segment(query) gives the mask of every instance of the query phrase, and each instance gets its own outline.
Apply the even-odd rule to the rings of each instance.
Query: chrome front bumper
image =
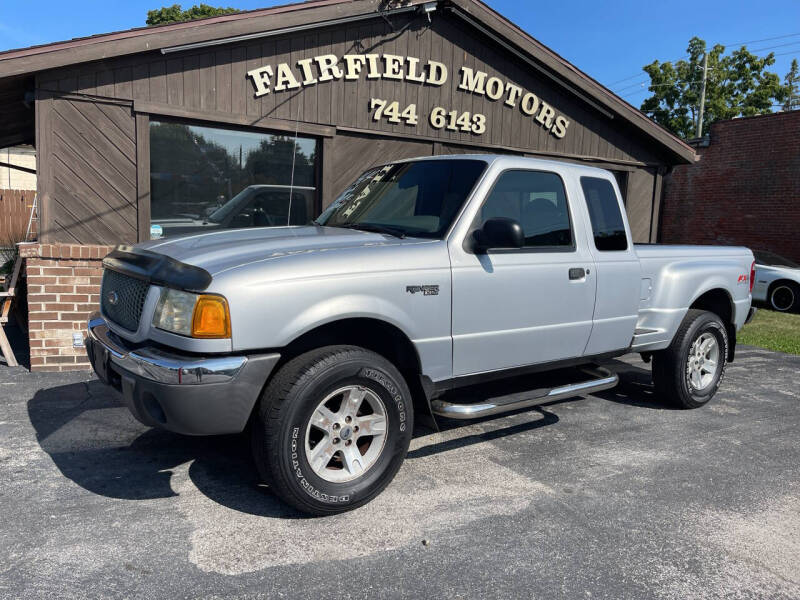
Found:
[[[88,324],[87,353],[94,369],[100,380],[118,390],[131,413],[144,424],[190,435],[204,435],[238,433],[243,430],[270,374],[281,357],[276,353],[243,356],[233,355],[207,357],[175,353],[153,345],[130,344],[112,332],[103,318],[94,314]]]
[[[247,356],[195,357],[170,353],[154,347],[131,348],[110,330],[106,322],[99,314],[92,315],[88,323],[88,334],[93,343],[97,343],[109,353],[111,362],[129,372],[159,383],[175,385],[187,385],[207,383],[223,383],[231,380],[237,375],[247,362]]]

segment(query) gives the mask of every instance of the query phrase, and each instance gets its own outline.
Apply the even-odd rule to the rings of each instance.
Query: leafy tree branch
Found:
[[[153,10],[147,12],[146,26],[154,26],[187,21],[197,19],[235,13],[240,11],[230,7],[216,7],[205,4],[195,5],[185,11],[180,4],[173,4],[173,5]]]
[[[642,102],[641,109],[655,121],[683,138],[695,137],[702,85],[704,53],[708,52],[708,71],[703,124],[707,126],[716,121],[729,119],[741,116],[751,116],[770,113],[790,96],[790,84],[797,86],[798,78],[797,69],[788,75],[786,83],[782,84],[778,75],[767,69],[775,63],[774,52],[762,57],[752,53],[744,46],[727,54],[724,46],[718,44],[708,49],[705,41],[694,36],[689,42],[687,49],[688,58],[672,63],[655,61],[643,68],[650,78],[649,91],[653,94]],[[800,104],[800,94],[796,100]]]

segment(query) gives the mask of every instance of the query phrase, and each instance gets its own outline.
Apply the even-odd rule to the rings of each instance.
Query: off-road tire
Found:
[[[252,448],[257,467],[262,478],[279,498],[302,512],[322,516],[351,510],[367,503],[380,493],[394,478],[407,453],[413,430],[413,403],[407,383],[396,367],[383,357],[371,351],[355,346],[336,345],[312,350],[287,362],[274,377],[262,393],[252,427]],[[318,476],[310,466],[306,457],[305,435],[311,415],[325,396],[343,385],[353,384],[367,388],[379,396],[385,406],[387,419],[385,444],[375,464],[354,480],[340,483],[328,481]]]
[[[706,404],[712,399],[723,379],[727,361],[729,340],[725,325],[719,316],[711,312],[694,309],[690,309],[684,318],[669,347],[653,354],[652,376],[656,393],[664,400],[678,407],[688,409],[697,408]],[[705,333],[710,333],[715,337],[720,350],[717,369],[711,384],[701,391],[696,390],[690,383],[687,368],[690,349],[695,340]]]

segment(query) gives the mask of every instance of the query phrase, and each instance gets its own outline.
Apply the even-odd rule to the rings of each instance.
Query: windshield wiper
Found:
[[[406,233],[401,229],[389,226],[370,223],[349,223],[342,225],[342,227],[364,231],[380,233],[384,233],[402,239],[406,237]]]

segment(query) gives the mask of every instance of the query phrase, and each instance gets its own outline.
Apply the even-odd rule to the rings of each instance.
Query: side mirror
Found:
[[[524,235],[522,227],[519,222],[513,219],[501,217],[494,217],[486,220],[481,228],[473,232],[473,249],[477,252],[482,252],[491,249],[498,248],[520,248],[524,246]]]

